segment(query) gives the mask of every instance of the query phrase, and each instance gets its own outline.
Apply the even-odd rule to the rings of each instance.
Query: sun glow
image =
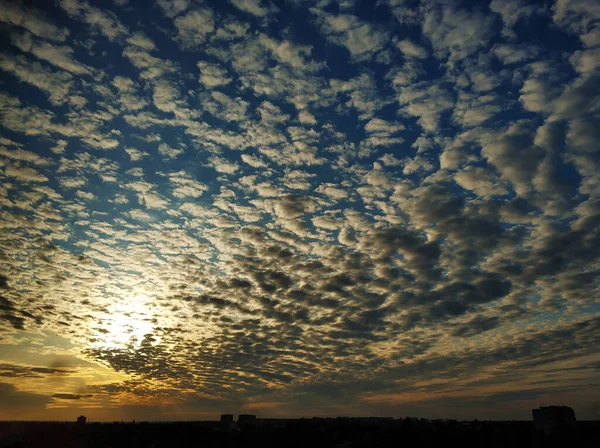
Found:
[[[152,334],[154,327],[148,305],[148,299],[145,297],[136,297],[126,301],[120,302],[109,307],[109,312],[103,320],[102,325],[98,332],[96,345],[104,347],[119,348],[132,347],[139,348],[141,345],[146,335]],[[151,341],[156,343],[156,338],[153,334],[154,339]]]

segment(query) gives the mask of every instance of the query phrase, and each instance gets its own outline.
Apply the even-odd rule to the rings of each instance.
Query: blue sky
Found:
[[[98,420],[126,418],[160,420],[213,418],[222,412],[253,412],[263,416],[376,415],[470,418],[529,418],[531,407],[554,401],[573,405],[578,416],[598,419],[598,313],[600,220],[599,125],[600,8],[594,2],[501,0],[485,2],[387,0],[373,1],[103,1],[3,2],[0,9],[0,180],[0,360],[0,418],[68,418],[80,411]]]

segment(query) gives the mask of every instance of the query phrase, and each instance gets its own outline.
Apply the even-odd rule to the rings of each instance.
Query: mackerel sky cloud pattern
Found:
[[[600,419],[600,3],[585,0],[531,1],[380,0],[376,1],[155,0],[23,2],[0,0],[0,395],[0,419],[70,419],[79,412],[100,419],[174,420],[215,418],[221,412],[249,412],[265,416],[372,415],[510,419],[526,419],[539,403],[569,403],[581,419]]]

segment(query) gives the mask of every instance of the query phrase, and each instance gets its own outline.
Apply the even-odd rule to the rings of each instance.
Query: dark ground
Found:
[[[74,423],[30,422],[0,422],[0,447],[59,447],[63,448],[110,447],[114,448],[157,447],[179,448],[190,447],[307,447],[311,448],[330,447],[556,447],[560,446],[577,447],[600,447],[600,422],[578,422],[575,429],[556,430],[546,435],[535,431],[533,423],[526,421],[504,422],[485,422],[429,421],[413,419],[353,419],[349,418],[315,419],[289,420],[258,420],[254,425],[238,428],[226,429],[217,422],[144,423],[90,423],[81,426]]]

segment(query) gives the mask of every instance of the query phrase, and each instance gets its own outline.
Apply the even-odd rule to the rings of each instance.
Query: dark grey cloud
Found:
[[[36,412],[44,409],[46,404],[50,399],[50,397],[41,394],[19,391],[14,385],[7,383],[0,383],[0,410],[8,416],[11,415],[15,417],[30,415],[29,412]]]
[[[65,368],[41,367],[20,366],[13,364],[4,363],[0,365],[0,376],[12,378],[40,378],[51,377],[57,375],[64,375],[75,372],[74,370]]]
[[[84,394],[86,395],[78,394],[62,393],[52,394],[52,398],[62,400],[79,400],[83,398],[90,398],[94,396],[91,394]]]
[[[463,337],[471,337],[482,333],[489,330],[496,328],[500,323],[500,319],[496,316],[488,317],[478,316],[455,328],[452,333],[454,336]]]

